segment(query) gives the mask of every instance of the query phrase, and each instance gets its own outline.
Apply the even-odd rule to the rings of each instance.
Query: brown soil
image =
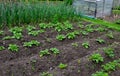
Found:
[[[8,30],[8,29],[3,30],[6,31],[4,35],[0,36],[0,46],[5,46],[6,48],[5,50],[1,51],[0,52],[0,76],[41,76],[40,74],[47,71],[53,74],[53,76],[91,76],[92,73],[96,73],[95,72],[100,70],[101,69],[101,65],[114,60],[120,58],[120,44],[119,46],[120,38],[120,32],[108,29],[107,30],[103,32],[95,31],[90,33],[86,36],[85,36],[81,34],[77,36],[76,37],[76,38],[71,40],[67,39],[63,40],[65,41],[60,41],[56,40],[56,35],[60,34],[59,33],[55,31],[52,31],[55,29],[46,29],[46,32],[39,35],[35,37],[31,36],[26,33],[28,33],[25,29],[23,32],[24,37],[20,40],[15,39],[7,40],[2,40],[2,38],[8,35],[12,35]],[[98,52],[102,54],[102,55],[105,59],[103,63],[98,64],[92,63],[94,62],[89,61],[88,57],[95,52]],[[51,47],[55,47],[59,49],[60,50],[60,54],[56,55],[51,54],[51,55],[40,57],[39,55],[39,51],[46,49],[53,48]],[[111,45],[115,45],[113,47],[115,50],[115,56],[113,59],[106,57],[106,56],[102,50],[99,50],[99,48],[107,47]],[[34,46],[30,48],[25,47],[23,46],[23,42],[29,41],[34,39],[37,40],[42,44],[39,46]],[[12,52],[7,49],[8,45],[10,44],[13,43],[19,45],[19,52]],[[120,71],[118,68],[117,70],[110,73],[110,76],[120,76]],[[82,43],[85,41],[89,41],[90,45],[90,48],[87,49],[82,46]],[[68,65],[69,66],[65,69],[59,69],[58,66],[60,63],[64,63]],[[105,40],[105,43],[101,44],[97,43],[95,39],[99,37]],[[114,35],[114,39],[111,39],[106,36],[106,34],[110,31],[112,31]],[[77,23],[75,23],[73,24],[76,30],[85,30],[80,28],[77,25]],[[78,47],[74,47],[70,44],[77,42],[79,46]],[[74,31],[72,30],[68,31],[61,32],[62,34],[66,34],[71,31]],[[93,28],[97,28],[101,26],[97,25]],[[49,42],[47,41],[48,37],[51,41]],[[34,59],[37,62],[33,62]],[[86,24],[87,23],[83,24],[86,25]]]

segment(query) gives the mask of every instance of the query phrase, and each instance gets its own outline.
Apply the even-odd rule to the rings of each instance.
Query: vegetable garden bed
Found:
[[[8,29],[8,28],[0,30],[0,65],[1,63],[0,70],[0,75],[3,76],[109,76],[119,76],[120,74],[119,70],[120,64],[120,59],[119,61],[120,53],[120,32],[106,27],[98,24],[95,24],[81,20],[81,21],[74,22],[66,21],[61,23],[57,22],[56,24],[50,23],[41,23],[37,25],[33,26],[31,25],[27,25],[23,27],[15,27]],[[108,63],[110,62],[114,64],[112,64]],[[108,68],[111,67],[113,68]]]

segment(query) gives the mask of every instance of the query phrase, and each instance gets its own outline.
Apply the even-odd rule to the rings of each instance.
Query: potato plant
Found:
[[[29,25],[26,27],[27,31],[31,31],[36,29],[36,27]]]
[[[2,51],[6,48],[4,46],[0,46],[0,51]]]
[[[111,58],[115,57],[114,50],[113,48],[107,47],[109,48],[105,48],[103,49],[106,55]]]
[[[46,50],[42,50],[39,52],[39,56],[42,57],[46,55],[50,55],[50,53],[48,49],[44,49]]]
[[[8,49],[13,52],[18,52],[19,48],[19,46],[15,44],[9,44],[9,45]]]
[[[59,54],[61,52],[56,48],[50,48],[51,52],[54,54]]]
[[[104,61],[104,58],[100,55],[102,54],[97,53],[96,54],[92,54],[89,58],[91,60],[96,63],[99,63]]]
[[[100,44],[105,43],[105,40],[101,39],[102,38],[97,38],[96,41]]]
[[[4,31],[0,30],[0,35],[3,35]]]
[[[32,40],[28,42],[24,42],[23,46],[28,47],[32,47],[34,44],[36,46],[41,45],[39,44],[41,43],[36,40]]]
[[[67,68],[68,65],[66,64],[60,63],[58,67],[61,69],[63,69]]]
[[[74,39],[76,36],[77,35],[73,32],[71,32],[66,35],[68,39]]]
[[[95,73],[91,75],[94,76],[109,76],[108,73],[101,71],[98,72],[98,71]]]
[[[88,49],[90,46],[89,42],[83,42],[82,45],[84,48]]]
[[[67,36],[60,34],[62,35],[57,35],[56,38],[57,40],[61,41],[65,39],[66,37]]]

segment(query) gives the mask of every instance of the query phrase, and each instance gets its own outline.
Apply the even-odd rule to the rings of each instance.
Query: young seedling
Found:
[[[117,61],[113,61],[113,62],[106,63],[105,65],[102,65],[103,70],[107,72],[111,71],[115,71],[116,68],[120,65]]]
[[[15,38],[12,36],[6,36],[1,40],[9,40]]]
[[[106,35],[111,39],[114,39],[113,33],[111,32]]]
[[[98,72],[98,71],[95,73],[91,75],[94,76],[109,76],[108,73],[101,71]]]
[[[20,33],[24,30],[23,29],[22,27],[13,27],[15,28],[11,28],[10,31],[11,32],[14,34],[16,33]]]
[[[14,33],[13,38],[20,39],[23,37],[22,34],[23,33]]]
[[[100,44],[105,43],[105,40],[101,39],[102,38],[97,38],[96,41]]]
[[[40,74],[40,76],[54,76],[48,72],[42,72],[44,73]]]
[[[4,46],[0,46],[0,51],[2,51],[6,48]]]
[[[41,29],[45,29],[49,27],[48,25],[44,23],[40,23],[39,26]]]
[[[61,52],[56,48],[50,48],[50,50],[51,50],[53,54],[59,54]]]
[[[24,42],[24,45],[23,46],[30,47],[34,46],[32,45],[39,46],[40,42],[39,42],[36,40],[32,40],[29,42]]]
[[[8,49],[13,52],[18,52],[18,51],[19,47],[18,49],[19,46],[15,44],[9,44],[9,45]]]
[[[37,31],[31,31],[27,34],[34,36],[37,36],[39,34],[39,30]]]
[[[34,26],[32,26],[28,25],[26,29],[28,30],[26,31],[30,31],[29,32],[36,29]]]
[[[96,31],[103,32],[105,31],[105,28],[101,27],[98,27],[96,30]]]
[[[82,45],[84,48],[88,49],[90,46],[89,42],[83,42]]]
[[[104,61],[104,58],[100,55],[102,54],[97,53],[96,54],[92,54],[89,59],[96,63],[99,63]]]
[[[64,35],[57,35],[56,38],[57,40],[61,41],[65,39],[67,37]]]
[[[63,23],[57,23],[55,27],[55,30],[59,32],[62,32],[60,31],[65,30],[65,27],[61,24]]]
[[[72,30],[73,28],[72,24],[68,21],[65,21],[64,24],[65,30]]]
[[[61,69],[63,69],[67,68],[67,64],[60,63],[58,67]]]
[[[67,36],[68,39],[74,39],[76,36],[74,32],[70,32],[72,33],[68,33]]]
[[[0,30],[0,35],[3,35],[4,31]]]
[[[88,32],[86,31],[81,31],[82,35],[86,36],[87,34],[88,36]]]
[[[109,48],[104,48],[104,51],[107,56],[111,58],[113,58],[115,56],[114,51],[114,49],[112,48],[107,47]]]
[[[46,55],[50,55],[50,53],[48,49],[44,49],[46,50],[41,50],[39,53],[40,57],[42,57]]]
[[[73,43],[72,44],[73,47],[78,47],[79,46],[77,42]]]

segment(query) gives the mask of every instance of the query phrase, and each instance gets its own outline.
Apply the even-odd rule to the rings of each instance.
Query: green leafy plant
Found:
[[[3,40],[9,40],[15,38],[12,36],[7,36],[3,37]]]
[[[91,75],[94,76],[109,76],[108,73],[101,71],[98,72],[98,71],[95,73]]]
[[[41,43],[36,40],[32,40],[28,42],[24,42],[24,45],[22,46],[31,47],[34,45],[37,46]]]
[[[48,72],[44,72],[39,76],[54,76]]]
[[[23,30],[23,28],[21,27],[16,27],[18,26],[15,27],[10,29],[9,31],[13,33],[13,34],[17,33],[21,33]]]
[[[115,70],[119,65],[120,67],[120,64],[115,60],[112,62],[107,63],[104,65],[102,65],[103,70],[107,72],[111,71],[115,71]]]
[[[59,54],[61,52],[56,48],[50,48],[51,51],[55,54]]]
[[[14,33],[13,38],[20,39],[23,37],[22,34],[23,33]]]
[[[113,33],[111,32],[106,35],[111,39],[114,39]]]
[[[72,33],[68,33],[67,36],[68,39],[74,39],[76,36],[74,32],[70,32]]]
[[[63,69],[67,68],[67,64],[60,63],[58,67],[61,69]]]
[[[44,49],[46,50],[41,50],[39,53],[40,57],[42,57],[46,55],[50,55],[50,53],[48,49]]]
[[[61,41],[65,39],[67,37],[64,35],[57,35],[56,38],[57,40]]]
[[[99,63],[104,61],[104,58],[100,55],[102,54],[97,53],[96,54],[92,54],[90,57],[90,61],[91,60],[96,63]]]
[[[98,27],[96,30],[96,31],[103,32],[105,31],[105,28],[101,27]]]
[[[31,31],[27,34],[34,36],[37,36],[38,35],[40,31],[38,30],[36,31]]]
[[[107,47],[109,48],[104,48],[104,51],[107,56],[113,58],[115,56],[114,51],[114,50],[115,49],[111,48]]]
[[[44,23],[40,23],[39,26],[41,29],[45,29],[49,27],[48,25]]]
[[[9,45],[8,49],[13,52],[18,52],[19,46],[15,44],[9,44]]]
[[[4,50],[6,48],[4,46],[0,46],[0,51]]]
[[[4,31],[0,30],[0,35],[3,35]]]
[[[26,29],[28,30],[26,31],[31,31],[37,29],[33,26],[28,25]]]
[[[56,27],[55,25],[55,30],[59,32],[62,32],[60,31],[65,30],[65,28],[62,24],[62,23],[57,22]]]
[[[12,36],[7,36],[3,37],[3,40],[9,40],[15,38]]]
[[[72,30],[73,28],[72,24],[68,21],[66,21],[65,20],[64,25],[65,30]]]
[[[88,32],[86,31],[81,31],[82,35],[86,36],[87,34],[88,36]]]
[[[84,42],[83,41],[82,46],[87,49],[87,48],[91,47],[90,46],[89,42]]]
[[[77,42],[73,43],[72,42],[72,46],[77,47],[79,46]]]
[[[100,39],[102,38],[97,38],[96,41],[101,44],[106,42],[104,41],[106,40]]]

